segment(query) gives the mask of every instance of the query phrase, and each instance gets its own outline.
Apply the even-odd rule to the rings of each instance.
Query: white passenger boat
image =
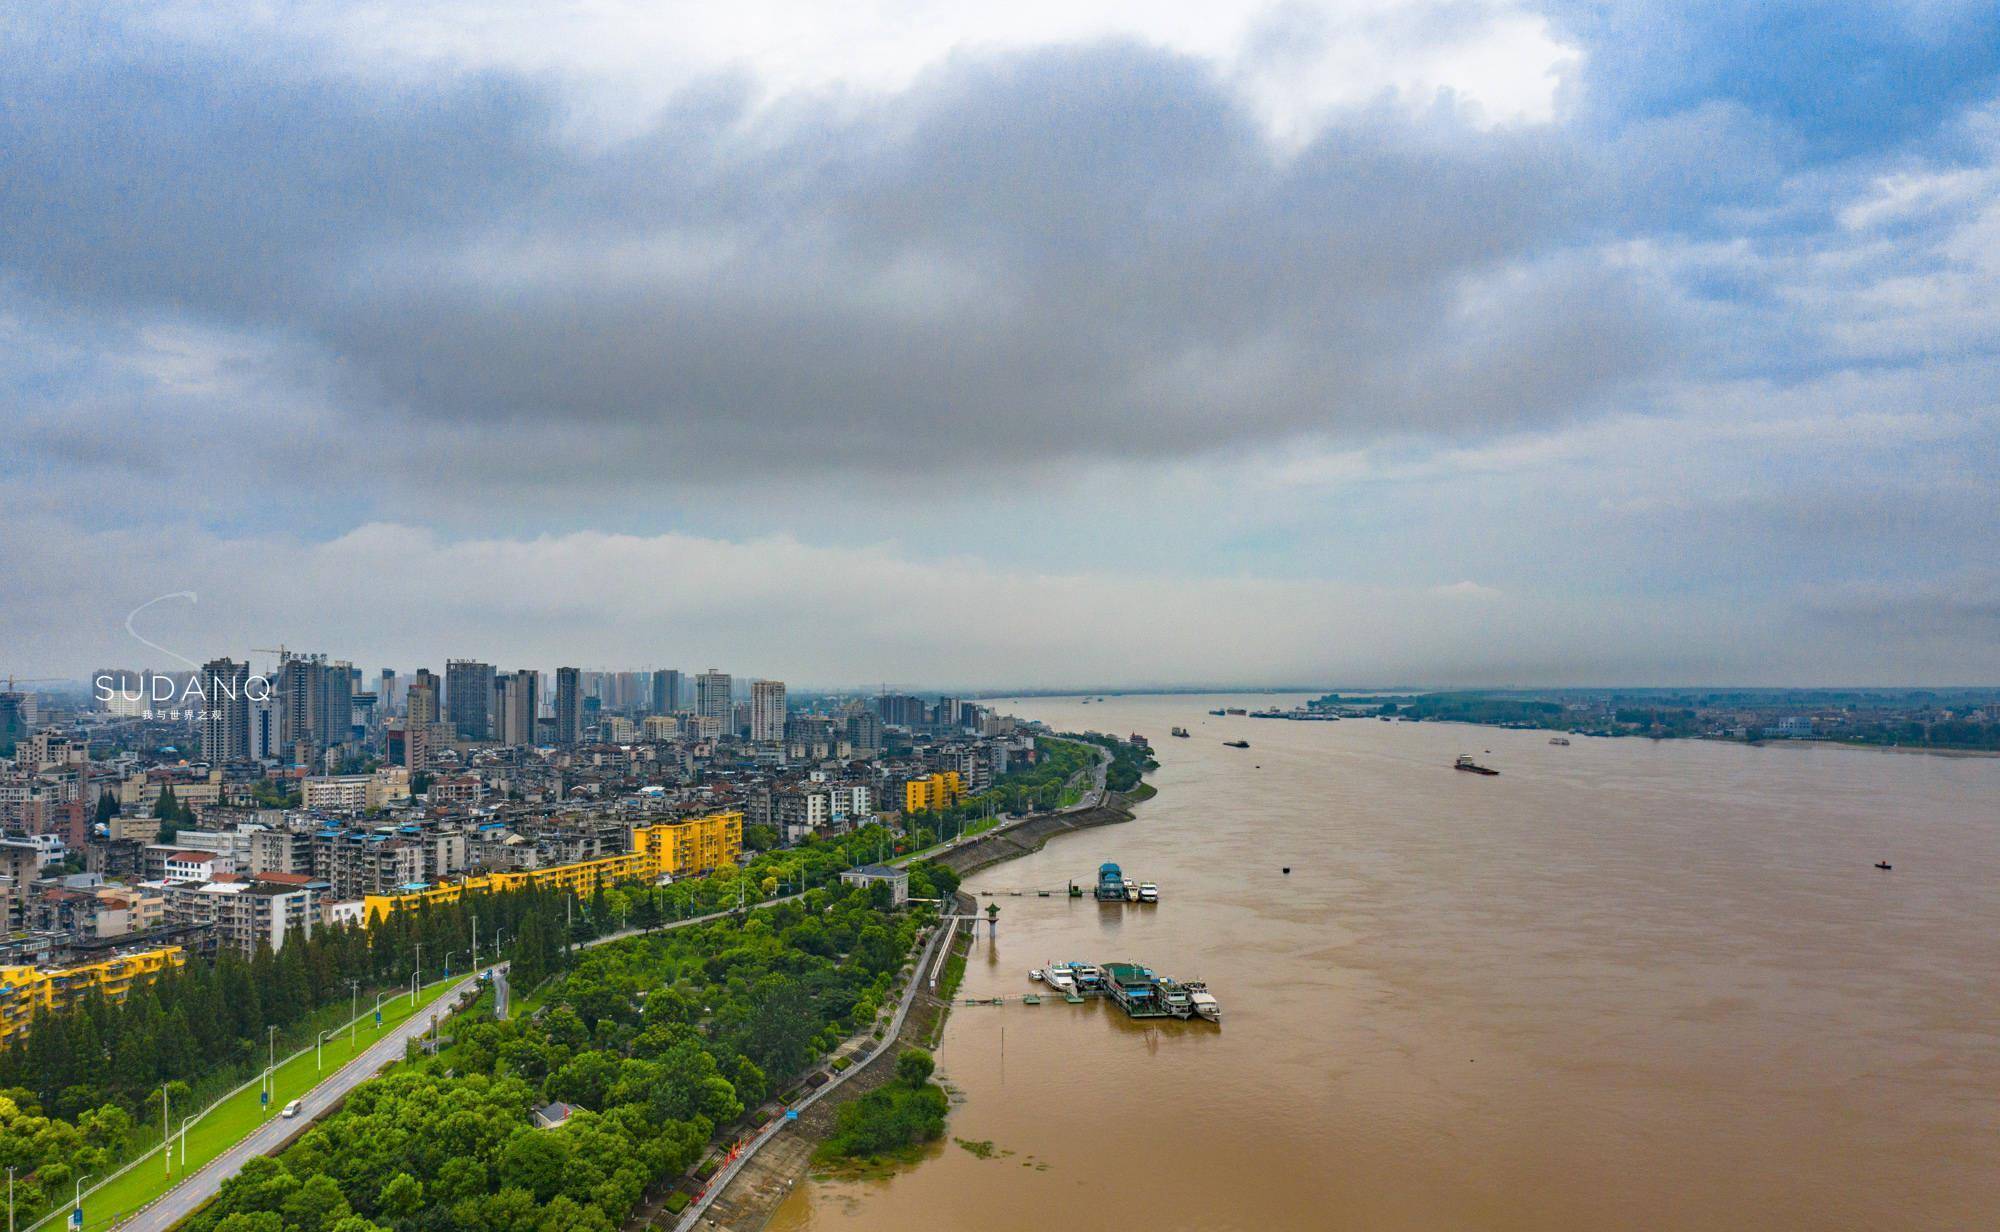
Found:
[[[1188,994],[1191,1007],[1195,1015],[1207,1021],[1219,1024],[1221,1020],[1221,1013],[1219,1002],[1208,990],[1204,982],[1190,981],[1181,986]]]
[[[1143,903],[1157,903],[1159,898],[1158,888],[1155,883],[1144,882],[1139,885],[1139,900]]]
[[[1049,985],[1064,992],[1073,991],[1077,985],[1070,964],[1058,962],[1051,962],[1042,971],[1042,977]]]

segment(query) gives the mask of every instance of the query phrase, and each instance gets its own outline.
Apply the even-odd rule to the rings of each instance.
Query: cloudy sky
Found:
[[[43,676],[166,660],[131,640],[126,613],[169,591],[134,627],[191,658],[284,644],[405,670],[458,655],[537,667],[718,666],[814,684],[1465,683],[1988,683],[2000,678],[2000,29],[1989,0],[1787,4],[1438,0],[1273,3],[477,3],[263,3],[19,5],[0,17],[0,670]]]

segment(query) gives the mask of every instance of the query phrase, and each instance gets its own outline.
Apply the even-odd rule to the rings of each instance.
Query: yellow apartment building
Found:
[[[965,794],[962,779],[957,771],[943,771],[905,783],[904,813],[916,813],[938,811],[957,803]]]
[[[67,968],[45,970],[30,966],[0,966],[0,1041],[11,1039],[30,1024],[37,1013],[66,1010],[87,992],[97,990],[110,1000],[122,1000],[137,981],[149,980],[170,967],[182,966],[187,959],[181,947],[170,947],[117,955],[96,962]]]
[[[707,873],[738,861],[742,848],[743,813],[732,810],[699,817],[634,828],[631,850],[623,854],[529,870],[494,872],[399,894],[364,896],[364,919],[371,922],[394,911],[426,903],[452,903],[468,893],[493,892],[525,888],[561,888],[586,897],[600,886],[635,881],[654,883],[667,876],[678,877]]]

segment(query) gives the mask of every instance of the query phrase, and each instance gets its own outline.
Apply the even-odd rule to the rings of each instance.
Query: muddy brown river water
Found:
[[[2000,1227],[2000,761],[1818,748],[1586,739],[1556,748],[1545,733],[1354,720],[1324,725],[1205,715],[1225,698],[1026,699],[1008,708],[1059,727],[1146,733],[1159,751],[1158,794],[1130,824],[1078,833],[967,881],[1002,907],[998,939],[977,941],[962,996],[1019,996],[1048,959],[1127,960],[1211,984],[1225,1024],[1132,1022],[1107,1003],[955,1008],[938,1058],[961,1096],[949,1134],[994,1145],[989,1159],[947,1142],[887,1181],[802,1183],[770,1226],[779,1230],[1244,1229],[1949,1229]],[[1090,880],[1105,859],[1162,889],[1158,906],[1111,906],[1031,893]],[[1503,772],[1489,779],[1451,769],[1466,751]]]

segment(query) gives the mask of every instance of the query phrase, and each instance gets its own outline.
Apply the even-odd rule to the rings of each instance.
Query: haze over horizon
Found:
[[[101,666],[169,666],[126,632],[126,613],[158,597],[137,632],[194,660],[283,644],[401,670],[467,655],[510,666],[715,666],[808,684],[874,681],[984,688],[1374,680],[1455,685],[1956,685],[2000,678],[2000,28],[1989,4],[1735,6],[1363,0],[1358,4],[961,6],[200,4],[20,7],[0,16],[0,577],[0,671],[81,678]]]

